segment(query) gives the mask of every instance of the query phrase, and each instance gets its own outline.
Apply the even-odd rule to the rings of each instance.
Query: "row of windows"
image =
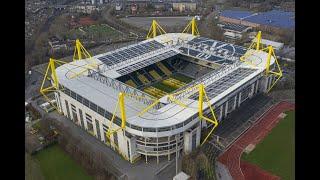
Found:
[[[62,88],[64,93],[65,93],[74,99],[88,107],[102,116],[104,116],[106,119],[111,120],[113,115],[109,112],[93,103],[65,87],[63,88]],[[144,128],[130,124],[127,121],[126,126],[139,131],[148,132],[163,132],[172,130],[180,128],[186,125],[196,118],[197,116],[198,118],[198,114],[195,114],[194,116],[185,121],[180,123],[173,126],[164,127],[158,128]],[[116,116],[114,122],[116,124],[121,127],[121,119]],[[215,115],[219,115],[220,113],[220,106],[216,108],[215,109]],[[207,109],[203,111],[208,113],[209,118],[213,116],[212,115],[208,107]],[[249,90],[251,86],[247,86],[242,92],[245,92]],[[229,99],[229,101],[232,101],[234,97]]]
[[[87,107],[96,112],[102,116],[109,120],[111,120],[113,115],[109,112],[99,106],[98,106],[87,99],[83,97],[69,89],[65,87],[63,88],[61,88],[64,93],[76,100]],[[114,123],[118,125],[119,126],[121,126],[121,119],[119,117],[115,116],[115,118]]]
[[[106,119],[111,120],[113,115],[111,113],[91,102],[87,99],[83,97],[69,89],[65,87],[63,88],[61,88],[64,93],[76,100],[82,104],[83,104],[92,110],[105,117]],[[186,121],[178,124],[174,126],[171,126],[159,128],[143,128],[138,126],[132,125],[127,122],[126,125],[131,128],[139,131],[150,132],[160,132],[169,131],[175,129],[180,128],[189,123],[196,117],[198,116],[197,114],[190,118]],[[116,124],[119,126],[121,126],[121,119],[116,116],[114,122]]]

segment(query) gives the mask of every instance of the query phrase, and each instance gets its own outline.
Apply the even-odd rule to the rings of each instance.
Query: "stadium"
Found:
[[[206,142],[215,129],[229,114],[247,100],[260,93],[267,93],[281,77],[282,73],[272,47],[263,48],[260,43],[261,31],[257,35],[256,40],[248,49],[243,47],[218,41],[200,36],[194,18],[182,33],[166,33],[154,20],[146,40],[109,52],[93,56],[86,51],[79,41],[76,42],[75,57],[74,61],[68,63],[51,59],[45,76],[51,78],[51,87],[44,88],[43,83],[40,92],[44,94],[50,91],[54,92],[57,110],[76,124],[116,151],[127,160],[133,163],[139,158],[145,158],[146,162],[151,158],[156,158],[159,163],[159,157],[172,158],[175,153],[190,153],[197,147]],[[203,130],[209,129],[206,135]]]

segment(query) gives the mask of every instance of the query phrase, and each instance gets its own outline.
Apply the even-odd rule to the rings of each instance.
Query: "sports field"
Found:
[[[254,150],[248,154],[243,153],[241,158],[246,161],[257,165],[261,168],[271,173],[280,177],[284,180],[290,180],[294,179],[294,165],[295,161],[294,150],[294,132],[295,116],[294,111],[288,111],[286,117],[279,122],[277,126],[273,128],[271,132],[265,137],[261,143],[257,144]]]
[[[93,180],[93,178],[86,174],[86,172],[69,157],[58,145],[55,145],[42,150],[33,157],[39,165],[40,166],[41,172],[46,180],[69,180],[73,179],[82,180]]]
[[[82,37],[87,36],[95,38],[102,38],[106,37],[111,38],[117,37],[121,34],[119,32],[113,29],[107,25],[103,24],[98,24],[100,25],[93,25],[82,27],[75,29],[71,30],[68,34],[68,36],[77,36],[77,38],[81,38]]]

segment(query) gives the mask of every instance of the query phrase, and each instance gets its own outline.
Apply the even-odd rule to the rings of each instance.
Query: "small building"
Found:
[[[225,38],[229,39],[230,40],[234,40],[242,38],[243,33],[244,33],[248,32],[252,30],[252,27],[243,25],[236,24],[224,22],[220,23],[217,25],[222,28],[224,30],[224,34]]]
[[[192,12],[196,10],[197,6],[197,3],[193,1],[175,1],[177,2],[172,2],[172,6],[173,10],[181,12],[188,11],[192,11]]]
[[[226,22],[230,23],[239,24],[252,27],[253,28],[258,28],[269,29],[275,31],[279,30],[280,29],[293,29],[295,26],[294,14],[293,12],[289,12],[277,10],[271,10],[273,11],[255,13],[248,11],[230,10],[226,10],[221,12],[219,19],[220,22]]]
[[[67,44],[64,42],[60,40],[56,37],[55,36],[50,38],[49,39],[48,43],[50,46],[52,51],[54,51],[62,49],[67,49]]]
[[[97,6],[91,5],[77,5],[72,7],[71,6],[70,11],[73,12],[91,14],[93,10],[94,11],[99,11],[99,8]]]

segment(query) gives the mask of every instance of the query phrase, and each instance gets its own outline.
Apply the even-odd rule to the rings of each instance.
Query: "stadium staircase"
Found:
[[[162,83],[164,84],[178,89],[179,88],[186,85],[187,84],[176,79],[170,78],[167,79],[163,80]]]
[[[161,77],[165,77],[167,75],[162,71],[161,70],[157,65],[153,64],[152,67]]]
[[[159,62],[155,64],[167,75],[171,75],[173,73],[163,64],[161,63],[163,62]]]
[[[143,75],[137,72],[137,75],[139,79],[144,85],[150,83],[150,81]]]
[[[167,93],[161,90],[151,86],[146,88],[145,87],[144,92],[145,92],[157,98],[160,98],[167,94]]]
[[[163,65],[167,67],[171,72],[175,72],[175,68],[171,65],[170,64],[168,61],[162,61]]]
[[[131,86],[136,88],[137,86],[131,79],[129,81],[128,79],[125,83]]]
[[[129,75],[130,79],[132,79],[135,84],[139,87],[142,87],[143,85],[143,83],[138,79],[134,73],[130,74]]]
[[[149,72],[154,79],[159,80],[162,78],[155,70],[153,70],[149,71]]]
[[[142,73],[149,81],[154,82],[155,80],[149,73],[146,69],[142,69]]]

